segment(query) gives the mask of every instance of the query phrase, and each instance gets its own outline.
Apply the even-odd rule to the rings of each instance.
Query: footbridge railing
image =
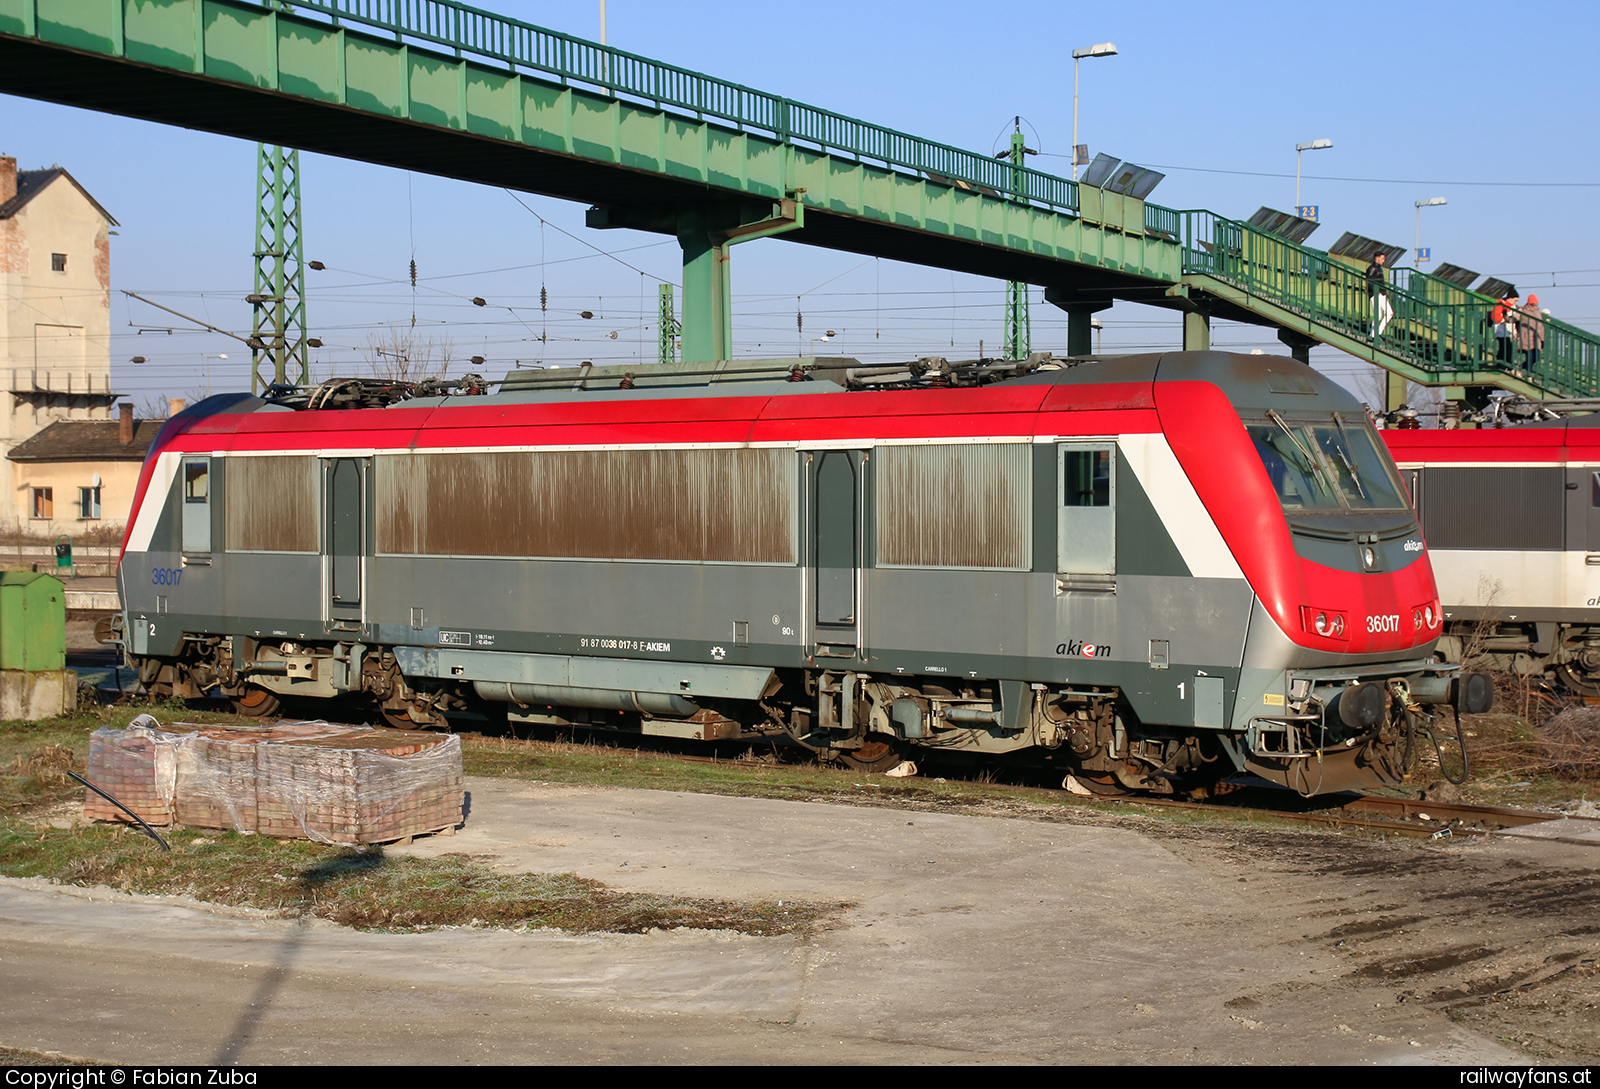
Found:
[[[1443,281],[1409,269],[1393,269],[1383,291],[1393,314],[1386,317],[1363,270],[1321,251],[1302,246],[1250,225],[1201,210],[1181,211],[1184,274],[1210,277],[1242,290],[1247,309],[1254,300],[1301,317],[1320,329],[1406,363],[1425,374],[1445,376],[1473,372],[1501,372],[1565,397],[1600,395],[1600,337],[1556,319],[1511,314],[1508,336],[1498,336],[1493,316],[1498,301],[1457,288],[1440,290]]]
[[[292,12],[298,17],[321,16],[334,26],[352,24],[376,30],[395,39],[444,47],[458,57],[467,55],[553,77],[562,83],[576,82],[669,109],[727,122],[739,129],[767,132],[783,142],[798,140],[912,172],[954,186],[1070,212],[1078,209],[1077,183],[1001,159],[941,144],[761,91],[448,0],[266,0],[261,7]]]

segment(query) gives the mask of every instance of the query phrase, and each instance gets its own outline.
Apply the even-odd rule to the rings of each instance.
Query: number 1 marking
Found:
[[[1186,695],[1185,691],[1186,687],[1186,682],[1184,682],[1179,684],[1180,696],[1180,700],[1186,699]]]

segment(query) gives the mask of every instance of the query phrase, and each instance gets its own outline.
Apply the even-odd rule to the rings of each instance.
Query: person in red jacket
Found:
[[[1537,367],[1544,343],[1545,335],[1545,325],[1541,314],[1537,296],[1530,294],[1528,302],[1515,313],[1518,346],[1525,354],[1526,367],[1531,370]]]
[[[1490,317],[1496,342],[1495,360],[1508,364],[1512,363],[1515,344],[1519,296],[1512,294],[1500,300],[1498,304],[1490,309]]]

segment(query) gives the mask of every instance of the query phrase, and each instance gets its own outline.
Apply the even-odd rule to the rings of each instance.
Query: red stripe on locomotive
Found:
[[[1430,564],[1415,561],[1396,571],[1367,574],[1338,570],[1298,557],[1276,493],[1241,420],[1220,389],[1209,382],[1161,382],[1155,391],[1164,434],[1251,586],[1274,621],[1298,645],[1332,652],[1355,653],[1401,650],[1426,644],[1439,634],[1437,627],[1414,633],[1413,609],[1435,601],[1437,594]],[[1344,639],[1327,638],[1305,629],[1300,606],[1346,612],[1349,626]],[[1368,617],[1398,617],[1397,631],[1369,631]]]

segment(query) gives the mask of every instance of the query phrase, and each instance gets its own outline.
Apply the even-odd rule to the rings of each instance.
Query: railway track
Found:
[[[1421,838],[1473,837],[1559,820],[1580,822],[1585,829],[1600,835],[1600,818],[1577,817],[1534,810],[1349,794],[1323,795],[1312,799],[1267,783],[1241,785],[1239,789],[1215,800],[1195,802],[1134,795],[1111,797],[1074,795],[1074,801],[1097,807],[1135,806],[1217,813],[1223,811],[1330,827],[1356,829]],[[700,764],[757,768],[774,767],[770,761],[695,755],[660,749],[639,750],[636,754]],[[1032,795],[1051,788],[1044,785],[989,783],[984,788],[1001,794]],[[1552,836],[1556,840],[1600,847],[1600,837],[1578,839],[1571,836]],[[910,786],[918,780],[911,778],[898,781]]]

